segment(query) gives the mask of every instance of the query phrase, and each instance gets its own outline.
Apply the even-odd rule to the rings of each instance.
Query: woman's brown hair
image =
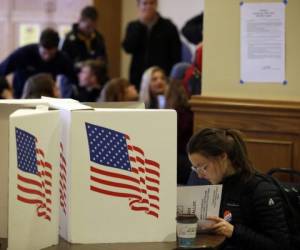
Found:
[[[130,82],[127,80],[123,78],[115,78],[107,82],[101,93],[100,101],[111,102],[125,101],[126,89],[126,88],[130,86]]]
[[[181,80],[171,80],[169,87],[166,94],[166,108],[177,109],[184,108],[188,108],[189,106],[188,100],[189,100],[188,96],[183,86],[183,84]]]
[[[244,178],[247,179],[255,173],[255,169],[249,159],[247,149],[242,135],[240,131],[232,129],[205,128],[192,136],[187,146],[187,150],[188,154],[199,153],[206,157],[216,157],[226,153],[233,166],[237,171],[241,173]]]

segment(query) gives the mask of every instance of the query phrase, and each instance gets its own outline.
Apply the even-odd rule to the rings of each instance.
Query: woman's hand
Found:
[[[216,222],[208,228],[207,229],[211,230],[217,234],[226,236],[227,238],[231,238],[232,234],[233,234],[234,226],[225,220],[219,217],[213,216],[209,216],[208,215],[207,220],[212,220],[210,221]]]

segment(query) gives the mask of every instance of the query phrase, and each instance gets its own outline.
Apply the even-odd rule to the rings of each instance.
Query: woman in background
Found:
[[[148,68],[144,73],[142,77],[141,87],[139,95],[140,95],[140,101],[144,102],[146,107],[147,108],[152,109],[165,108],[165,95],[167,88],[167,78],[163,70],[157,66],[153,66],[153,67]]]
[[[134,101],[138,101],[138,94],[136,89],[134,85],[132,84],[127,80],[123,78],[114,78],[105,84],[105,87],[102,89],[99,102],[100,101],[105,102],[123,102]]]
[[[33,76],[28,79],[25,84],[22,97],[24,99],[37,99],[43,97],[41,96],[52,97],[58,97],[59,95],[55,82],[50,74],[42,73]]]

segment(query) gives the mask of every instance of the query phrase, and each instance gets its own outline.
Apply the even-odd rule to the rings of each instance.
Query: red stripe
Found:
[[[45,217],[43,217],[49,221],[51,221],[51,217],[47,215]]]
[[[137,156],[136,159],[137,161],[143,165],[144,165],[144,160],[141,158]]]
[[[51,190],[47,189],[45,189],[45,193],[50,195],[51,197]]]
[[[52,183],[47,180],[45,180],[45,184],[51,187],[52,187]]]
[[[137,151],[138,152],[144,156],[144,152],[141,148],[134,146],[133,145],[133,150]]]
[[[50,172],[46,171],[44,171],[44,175],[50,178],[51,180],[52,178],[52,174]]]
[[[130,161],[135,163],[136,162],[136,158],[135,158],[131,156],[129,156],[129,159]]]
[[[159,185],[160,184],[159,180],[151,178],[152,177],[147,177],[146,175],[146,179],[147,181],[155,183]]]
[[[149,208],[147,207],[139,207],[131,206],[130,208],[135,211],[149,211]]]
[[[137,169],[133,167],[131,168],[131,172],[132,172],[136,174],[138,174],[138,169]]]
[[[60,158],[64,164],[65,165],[66,165],[66,161],[62,153],[60,153]]]
[[[61,186],[65,191],[66,189],[65,183],[62,183],[61,180],[59,182]]]
[[[159,162],[158,164],[157,162],[147,159],[145,159],[145,163],[153,166],[157,168],[160,168]]]
[[[64,180],[65,183],[66,181],[66,177],[61,173],[60,172],[60,177],[63,181]]]
[[[37,154],[41,154],[44,158],[44,153],[42,149],[37,148],[36,151]]]
[[[157,213],[153,211],[149,211],[148,214],[153,216],[157,218],[159,217],[158,213]]]
[[[140,189],[138,187],[126,184],[119,183],[105,180],[92,176],[90,178],[91,180],[96,182],[102,184],[109,186],[122,188],[127,189],[133,190],[139,192],[140,192]]]
[[[145,169],[141,167],[138,167],[139,172],[143,173],[144,174],[145,173]]]
[[[130,140],[130,137],[128,135],[124,134],[125,138],[128,140]]]
[[[17,187],[20,191],[31,194],[35,194],[40,196],[42,197],[46,197],[44,196],[46,195],[41,192],[37,190],[26,188],[19,185],[17,185]]]
[[[147,168],[146,167],[146,172],[150,174],[157,175],[155,176],[160,177],[160,173],[154,170]]]
[[[110,172],[98,169],[94,167],[91,167],[90,170],[95,173],[107,176],[123,179],[131,181],[139,184],[139,180],[135,179],[135,178],[120,174]]]
[[[40,182],[30,179],[29,179],[18,174],[18,180],[22,181],[29,184],[35,185],[41,188],[42,188],[42,184]]]
[[[43,162],[46,164],[44,166],[49,169],[52,170],[52,165],[48,162]]]
[[[138,200],[134,200],[130,201],[129,205],[131,206],[133,204],[139,202],[137,203],[144,204],[149,204],[149,201],[146,199],[141,200],[143,201]]]
[[[63,150],[63,145],[61,141],[60,143],[60,148],[62,152]]]
[[[155,208],[159,210],[160,209],[158,205],[151,203],[150,202],[150,206]]]
[[[25,202],[23,203],[34,204],[41,204],[42,202],[41,200],[35,199],[31,199],[25,198],[19,195],[17,195],[17,199],[20,201]]]
[[[154,195],[149,195],[149,198],[153,200],[159,201],[159,197]]]
[[[146,184],[147,189],[155,192],[159,193],[159,188],[147,185]]]
[[[90,190],[100,193],[112,196],[124,198],[134,198],[138,199],[142,198],[140,196],[126,193],[122,193],[114,192],[98,188],[99,187],[90,186]]]
[[[140,182],[144,184],[145,184],[145,179],[141,177],[140,178]]]
[[[127,145],[128,150],[131,151],[133,150],[131,145]]]
[[[66,170],[64,165],[62,164],[60,164],[61,171],[62,169],[65,174],[66,174]]]

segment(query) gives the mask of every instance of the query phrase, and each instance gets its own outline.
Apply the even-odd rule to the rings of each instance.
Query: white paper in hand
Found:
[[[209,224],[214,222],[206,220],[207,216],[219,216],[220,203],[221,199],[222,189],[222,185],[202,185],[200,186],[183,186],[177,187],[177,214],[183,214],[190,213],[195,214],[198,218],[198,229],[201,230],[201,228],[209,226]]]

